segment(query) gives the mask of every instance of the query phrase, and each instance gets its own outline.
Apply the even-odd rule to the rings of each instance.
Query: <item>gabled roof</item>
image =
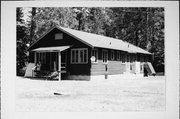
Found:
[[[100,35],[89,33],[81,31],[71,29],[58,26],[57,26],[52,29],[56,28],[64,32],[80,41],[90,46],[91,47],[97,47],[111,49],[124,51],[132,53],[137,53],[150,54],[152,53],[150,53],[145,50],[141,48],[131,44],[127,42],[125,42],[121,40],[113,38]],[[50,32],[49,30],[48,33]],[[40,40],[42,37],[39,39]]]

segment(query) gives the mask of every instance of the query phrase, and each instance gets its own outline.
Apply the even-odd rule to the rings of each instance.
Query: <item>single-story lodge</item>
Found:
[[[139,77],[144,77],[144,66],[149,73],[155,73],[153,68],[150,62],[152,58],[152,54],[141,48],[124,41],[117,39],[100,35],[85,32],[71,29],[58,26],[49,29],[49,30],[34,43],[28,48],[29,56],[29,63],[26,70],[25,77],[38,77],[40,73],[36,72],[46,72],[45,74],[51,73],[57,71],[59,72],[59,80],[64,79],[87,80],[95,79],[99,78],[125,78],[132,77],[130,78]],[[36,67],[39,66],[39,68]]]

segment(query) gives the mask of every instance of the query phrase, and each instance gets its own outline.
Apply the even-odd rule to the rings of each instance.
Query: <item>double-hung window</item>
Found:
[[[117,60],[121,60],[120,59],[121,56],[119,51],[117,51]]]
[[[98,61],[98,49],[92,49],[92,57],[93,57],[96,59],[92,62],[97,63]]]
[[[73,64],[80,63],[87,63],[88,61],[88,52],[87,48],[79,48],[77,49],[71,49],[71,62],[72,64],[75,63]]]
[[[114,60],[115,55],[114,57],[114,51],[112,49],[111,54],[111,60]]]
[[[140,54],[140,62],[143,62],[144,60],[143,54]]]
[[[126,61],[126,54],[124,53],[122,53],[121,58],[122,59],[122,63],[125,63]]]
[[[102,50],[102,57],[103,63],[107,63],[108,61],[108,51],[106,50]]]
[[[134,54],[130,54],[130,62],[133,63],[134,61]]]

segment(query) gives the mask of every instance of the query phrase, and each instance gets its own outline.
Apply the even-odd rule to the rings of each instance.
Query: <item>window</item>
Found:
[[[144,60],[143,54],[140,54],[140,62],[143,62]]]
[[[142,73],[144,66],[143,68],[143,64],[140,64],[140,70]]]
[[[59,40],[63,39],[63,33],[56,33],[55,36],[55,40]]]
[[[126,54],[124,53],[120,56],[122,57],[121,60],[122,58],[122,63],[125,63],[126,58]]]
[[[149,60],[149,56],[148,55],[144,55],[144,62],[148,62]]]
[[[82,48],[78,49],[72,49],[71,52],[71,63],[87,63],[88,61],[88,55],[87,48]]]
[[[130,61],[131,63],[135,61],[135,57],[134,54],[130,54]]]
[[[126,59],[127,62],[130,62],[130,54],[125,55],[127,56]]]
[[[132,70],[132,64],[130,64],[130,70]]]
[[[102,57],[103,63],[107,63],[108,61],[108,51],[106,50],[102,50]]]
[[[93,49],[92,52],[92,58],[94,55],[95,61],[93,62],[98,62],[98,49]]]
[[[114,51],[111,51],[111,60],[114,60]]]
[[[121,56],[119,51],[117,51],[117,60],[121,60],[120,59]]]

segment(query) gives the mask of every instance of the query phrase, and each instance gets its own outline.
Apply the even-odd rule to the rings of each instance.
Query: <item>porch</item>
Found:
[[[45,77],[47,78],[52,76],[56,76],[60,81],[63,78],[65,78],[67,71],[67,48],[68,50],[69,46],[61,46],[59,47],[45,47],[39,48],[32,50],[34,53],[34,61],[35,67],[33,67],[32,72],[32,77]]]

